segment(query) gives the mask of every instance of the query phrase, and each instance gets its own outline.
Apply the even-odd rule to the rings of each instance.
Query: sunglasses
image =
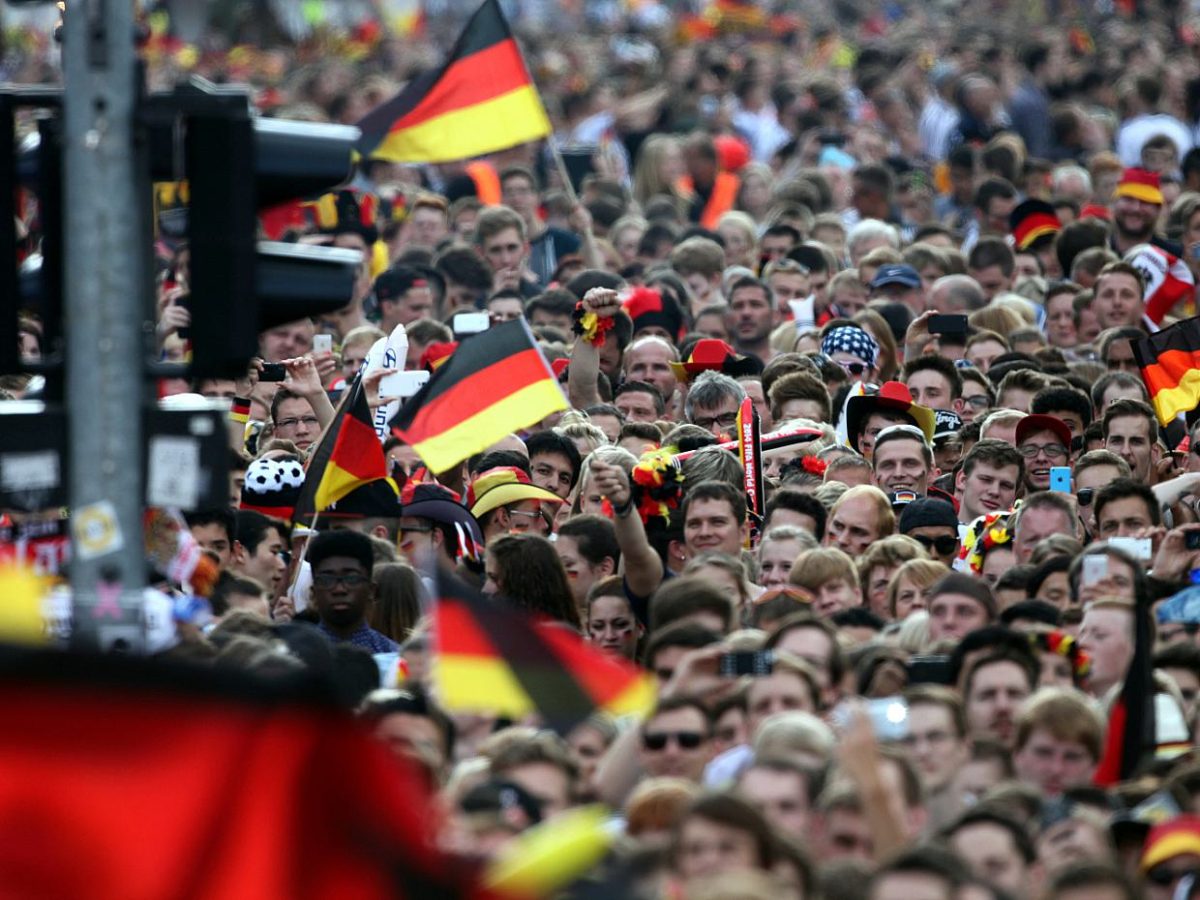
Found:
[[[956,550],[958,545],[958,539],[948,535],[942,535],[935,537],[913,535],[909,535],[923,546],[927,551],[931,550],[939,556],[948,556]]]
[[[869,368],[866,364],[858,362],[839,362],[838,364],[849,373],[856,376],[862,375]]]
[[[1076,493],[1077,500],[1080,507],[1090,506],[1095,494],[1095,488],[1079,488]]]
[[[1147,871],[1144,876],[1147,881],[1160,887],[1168,887],[1190,874],[1195,874],[1195,870],[1189,869],[1174,870],[1164,866],[1158,866]]]
[[[664,750],[670,740],[674,740],[682,750],[694,750],[699,748],[705,740],[705,735],[699,732],[683,731],[681,732],[648,732],[643,734],[642,741],[644,748],[649,751],[657,752]]]

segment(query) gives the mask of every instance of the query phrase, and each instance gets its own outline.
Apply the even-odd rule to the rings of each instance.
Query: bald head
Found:
[[[971,277],[961,274],[952,274],[937,279],[932,286],[929,306],[942,314],[966,314],[983,308],[987,304],[987,299],[979,284]]]

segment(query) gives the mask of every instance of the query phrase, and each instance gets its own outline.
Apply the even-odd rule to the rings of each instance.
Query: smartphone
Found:
[[[459,313],[454,316],[452,322],[452,330],[456,336],[479,333],[489,328],[490,322],[488,312],[470,312],[468,313]]]
[[[865,711],[872,725],[872,729],[879,740],[889,742],[905,740],[909,734],[909,713],[906,701],[900,697],[870,699],[865,702]],[[844,730],[849,722],[850,716],[850,706],[843,701],[830,712],[830,719],[836,728]]]
[[[723,654],[719,659],[718,668],[719,674],[724,677],[753,676],[765,676],[771,674],[773,667],[773,653],[769,651],[740,651]]]
[[[1072,492],[1071,483],[1071,468],[1067,466],[1055,466],[1050,469],[1050,473],[1049,490],[1053,492],[1064,493],[1070,494]]]
[[[313,352],[320,353],[332,352],[333,342],[332,335],[328,334],[316,334],[313,339]]]
[[[952,336],[964,337],[967,333],[967,316],[959,314],[935,314],[929,318],[928,327],[930,334],[941,334]]]
[[[383,377],[380,383],[380,396],[406,398],[414,395],[430,380],[431,374],[428,370],[418,370],[406,371],[398,370]]]
[[[1185,533],[1185,547],[1189,550],[1196,550],[1200,549],[1200,531],[1189,531]]]
[[[1103,580],[1108,575],[1108,557],[1103,554],[1092,554],[1084,557],[1082,565],[1081,581],[1083,585],[1091,585]]]
[[[283,382],[286,378],[287,374],[286,367],[281,363],[264,363],[259,376],[259,382]]]
[[[909,684],[927,684],[948,685],[952,684],[951,656],[947,655],[919,655],[911,658],[906,667]]]
[[[1124,550],[1129,553],[1136,559],[1144,561],[1151,561],[1153,553],[1151,538],[1138,538],[1116,537],[1109,539],[1109,544]]]

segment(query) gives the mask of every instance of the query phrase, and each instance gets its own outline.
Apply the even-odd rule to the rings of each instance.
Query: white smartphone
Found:
[[[1097,553],[1084,556],[1082,566],[1082,576],[1081,580],[1083,585],[1092,585],[1102,580],[1108,575],[1108,555]]]
[[[1148,561],[1152,559],[1152,542],[1150,538],[1138,538],[1117,537],[1109,539],[1109,543],[1124,550],[1129,553],[1137,560]]]
[[[332,335],[328,334],[318,334],[313,336],[313,351],[316,353],[332,352],[333,342]]]
[[[380,396],[406,398],[415,395],[423,385],[429,381],[431,373],[425,370],[416,370],[406,371],[398,370],[381,378],[380,389]]]
[[[472,312],[468,313],[458,313],[453,317],[452,328],[455,335],[465,335],[479,333],[489,328],[490,321],[488,312]]]

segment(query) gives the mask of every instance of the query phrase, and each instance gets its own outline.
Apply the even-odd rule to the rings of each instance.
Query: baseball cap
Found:
[[[1015,435],[1015,441],[1018,446],[1031,434],[1049,429],[1065,447],[1070,448],[1072,441],[1070,430],[1066,423],[1056,417],[1043,414],[1030,414],[1021,419],[1016,426]]]
[[[875,276],[870,283],[869,288],[875,289],[894,284],[902,285],[911,288],[919,288],[922,283],[919,273],[911,266],[904,264],[887,264],[879,268]]]

